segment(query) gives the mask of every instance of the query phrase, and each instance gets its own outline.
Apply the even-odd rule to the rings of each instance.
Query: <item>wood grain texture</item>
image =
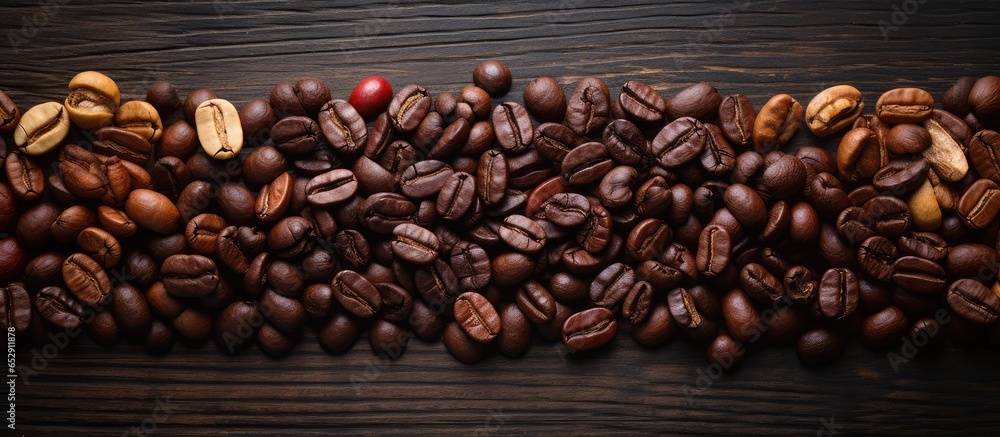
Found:
[[[696,81],[710,81],[723,93],[743,92],[759,107],[773,94],[786,92],[804,104],[820,89],[847,82],[861,89],[870,108],[883,90],[899,86],[921,86],[939,97],[959,76],[996,74],[1000,65],[1000,10],[994,2],[972,1],[684,1],[664,3],[650,1],[560,0],[549,2],[364,2],[208,1],[86,2],[53,0],[5,2],[0,8],[3,64],[0,86],[24,108],[48,100],[63,100],[69,79],[78,71],[97,69],[118,80],[124,99],[142,98],[151,83],[168,78],[183,92],[206,86],[238,106],[253,98],[266,96],[275,83],[310,76],[321,78],[343,99],[358,80],[373,74],[384,75],[397,87],[416,82],[435,92],[455,92],[470,81],[472,67],[485,58],[505,61],[516,77],[509,98],[516,100],[531,77],[553,76],[569,90],[579,78],[592,75],[604,78],[613,90],[630,78],[646,82],[668,95]],[[905,363],[895,372],[884,352],[869,352],[855,345],[841,362],[827,369],[803,369],[790,349],[756,351],[741,371],[719,377],[701,376],[707,369],[701,348],[676,339],[660,349],[642,349],[623,334],[605,353],[583,359],[567,356],[551,344],[537,343],[524,359],[489,358],[475,367],[459,364],[438,344],[412,343],[403,358],[388,364],[371,355],[363,338],[349,354],[331,357],[320,349],[310,332],[289,358],[274,360],[253,349],[237,357],[222,357],[213,346],[176,347],[168,357],[150,358],[138,347],[126,344],[108,351],[81,339],[48,361],[29,382],[18,386],[18,431],[31,436],[78,432],[88,435],[119,435],[141,427],[165,435],[234,434],[298,435],[347,434],[603,434],[670,433],[811,434],[993,433],[999,420],[997,352],[954,349],[938,359]],[[884,37],[878,21],[901,23]],[[892,15],[909,3],[920,5],[913,14]],[[33,353],[22,346],[19,363],[30,361]],[[801,133],[794,144],[814,142]]]

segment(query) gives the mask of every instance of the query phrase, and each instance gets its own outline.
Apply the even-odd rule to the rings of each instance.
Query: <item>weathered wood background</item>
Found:
[[[48,99],[62,100],[70,77],[81,70],[99,70],[118,80],[125,99],[141,98],[151,83],[166,78],[184,92],[207,86],[239,106],[254,97],[266,97],[273,84],[307,76],[323,78],[342,99],[359,79],[377,73],[398,86],[420,82],[433,92],[457,91],[471,80],[471,69],[481,60],[494,57],[508,64],[515,77],[511,97],[518,100],[525,84],[534,76],[552,75],[568,89],[582,76],[597,75],[615,88],[628,79],[639,79],[668,94],[696,81],[711,81],[722,93],[743,92],[759,107],[771,95],[786,91],[805,104],[820,89],[844,82],[858,86],[872,107],[880,92],[896,86],[921,86],[939,96],[960,76],[1000,73],[1000,7],[993,1],[693,1],[671,2],[560,0],[545,2],[369,2],[207,1],[86,2],[73,0],[5,1],[0,8],[0,86],[24,108]],[[39,372],[17,388],[17,434],[50,435],[80,431],[84,435],[115,435],[141,431],[172,435],[264,433],[269,435],[466,433],[487,434],[599,434],[670,433],[812,434],[993,432],[1000,421],[1000,354],[983,350],[953,350],[935,360],[906,362],[894,370],[884,352],[869,352],[855,345],[838,365],[819,370],[802,368],[791,349],[756,352],[736,374],[707,376],[702,350],[677,339],[660,349],[642,349],[623,334],[607,353],[583,360],[565,357],[559,348],[538,342],[524,359],[510,360],[496,356],[472,367],[456,363],[439,344],[414,343],[400,360],[386,364],[372,356],[364,339],[346,356],[324,354],[310,333],[290,357],[274,360],[253,349],[238,357],[222,357],[211,344],[195,348],[178,345],[166,358],[149,358],[139,347],[125,344],[108,351],[82,339],[49,359],[32,362],[33,352],[22,347],[18,360]],[[811,141],[801,134],[795,143]]]

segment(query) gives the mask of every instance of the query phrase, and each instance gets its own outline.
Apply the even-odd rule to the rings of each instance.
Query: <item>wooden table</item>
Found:
[[[255,97],[266,97],[273,84],[308,76],[323,78],[342,99],[359,79],[377,73],[398,86],[418,82],[433,92],[455,92],[471,81],[471,70],[481,59],[496,58],[508,64],[515,78],[509,98],[517,100],[530,78],[552,75],[568,90],[581,76],[600,76],[614,89],[630,78],[647,82],[668,95],[696,81],[710,81],[723,93],[746,93],[758,108],[772,94],[788,92],[804,104],[820,89],[847,82],[861,89],[870,108],[882,91],[899,86],[922,86],[938,98],[958,77],[999,73],[1000,11],[993,1],[783,1],[661,2],[569,0],[452,5],[435,1],[408,4],[393,0],[370,6],[359,0],[341,3],[249,0],[108,2],[90,5],[68,0],[46,0],[0,5],[0,23],[9,43],[1,47],[0,86],[24,108],[48,100],[63,100],[69,79],[78,71],[97,69],[118,80],[125,100],[141,98],[151,83],[166,78],[184,92],[207,86],[238,106]],[[212,344],[194,348],[178,345],[167,357],[153,358],[129,343],[107,351],[82,338],[44,362],[28,385],[17,386],[17,432],[29,435],[56,435],[78,431],[85,435],[113,435],[142,430],[168,435],[215,433],[286,435],[462,433],[491,434],[633,434],[642,432],[841,435],[860,433],[996,432],[1000,371],[994,350],[952,350],[937,359],[891,365],[886,352],[870,352],[854,344],[841,362],[826,369],[804,369],[792,350],[768,349],[753,353],[742,370],[721,376],[708,371],[701,347],[677,339],[658,349],[639,348],[624,334],[606,353],[584,359],[568,357],[552,344],[536,343],[526,357],[514,361],[496,355],[473,367],[452,360],[441,344],[414,343],[398,362],[382,362],[371,354],[364,339],[343,357],[325,354],[310,332],[287,359],[270,359],[255,348],[237,357],[221,356]],[[32,352],[22,346],[18,363],[31,366]],[[813,141],[801,133],[794,144]]]

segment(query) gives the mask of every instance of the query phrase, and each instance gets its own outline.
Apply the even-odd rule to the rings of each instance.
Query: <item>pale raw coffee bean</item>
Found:
[[[923,231],[932,231],[936,230],[940,227],[942,220],[942,212],[933,188],[929,180],[925,180],[921,186],[914,192],[910,196],[907,202],[913,222],[913,226],[917,229]]]
[[[47,102],[34,106],[24,113],[14,133],[15,144],[29,155],[41,155],[54,149],[66,138],[70,128],[70,118],[63,105],[56,102]]]
[[[808,105],[805,114],[807,125],[812,132],[818,136],[827,136],[842,130],[852,125],[857,118],[863,113],[864,105],[861,93],[855,87],[848,85],[839,85],[827,89],[816,95]]]
[[[936,174],[945,181],[954,182],[962,179],[969,170],[969,165],[963,148],[942,125],[932,118],[927,118],[922,124],[931,136],[931,146],[921,154],[929,163]]]
[[[243,145],[243,132],[237,109],[228,101],[221,99],[210,99],[200,104],[196,111],[196,124],[199,140],[205,152],[213,158],[222,160],[229,159],[239,154]]]

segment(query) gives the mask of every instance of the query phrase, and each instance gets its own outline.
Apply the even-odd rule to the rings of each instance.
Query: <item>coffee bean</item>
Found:
[[[327,141],[335,151],[348,155],[352,155],[360,153],[367,143],[367,127],[361,114],[349,103],[343,100],[331,100],[323,105],[318,114],[319,124]]]
[[[476,187],[477,183],[475,177],[466,172],[460,171],[453,173],[445,182],[438,194],[435,211],[441,218],[449,220],[458,220],[472,213],[479,204],[476,195]]]
[[[857,278],[852,271],[842,268],[833,268],[826,271],[821,278],[818,293],[818,302],[819,310],[822,316],[832,320],[840,320],[850,317],[856,312],[859,299],[859,289]]]
[[[23,283],[14,283],[0,288],[0,325],[5,331],[9,332],[24,333],[29,329],[32,319],[32,301]]]
[[[699,155],[705,147],[709,134],[700,121],[690,117],[682,117],[675,120],[665,126],[656,136],[653,141],[649,143],[651,155],[663,166],[667,168],[673,168],[678,167]]]
[[[0,132],[7,133],[13,131],[19,123],[21,117],[21,113],[19,108],[4,91],[0,91]]]
[[[957,211],[964,224],[974,229],[982,229],[992,223],[1000,211],[1000,191],[1000,186],[988,179],[980,179],[971,185],[961,197],[957,205]]]
[[[681,288],[677,288],[669,292],[667,296],[670,313],[674,321],[690,335],[696,340],[702,342],[707,342],[715,337],[718,327],[717,323],[705,315],[706,308],[705,303],[695,299],[687,289]]]
[[[311,251],[315,244],[314,238],[315,232],[308,220],[298,216],[287,217],[278,222],[267,234],[267,244],[276,256],[283,258],[291,258]]]
[[[881,120],[891,123],[914,123],[919,122],[929,117],[934,103],[932,96],[927,92],[917,88],[897,88],[886,92],[879,98],[876,104],[876,113]]]
[[[592,308],[572,315],[565,322],[562,329],[562,341],[571,352],[580,352],[594,349],[606,345],[612,341],[617,330],[617,323],[612,312],[605,308]]]
[[[1000,99],[996,98],[996,93],[1000,88],[1000,77],[990,75],[978,79],[969,91],[968,98],[968,103],[972,112],[980,119],[992,121],[997,119],[1000,114]]]
[[[497,141],[502,149],[511,153],[519,153],[523,151],[534,142],[534,129],[527,111],[523,106],[514,102],[505,102],[494,109],[491,117]]]
[[[835,331],[825,328],[815,328],[806,332],[800,337],[796,343],[796,349],[799,359],[804,363],[811,366],[819,366],[828,364],[839,358],[843,353],[846,347],[846,341],[843,336]]]
[[[506,94],[510,88],[512,80],[510,70],[502,62],[494,60],[488,60],[482,62],[476,66],[473,72],[473,82],[479,87],[487,91],[491,96],[498,97]]]
[[[473,292],[467,292],[458,296],[454,305],[454,311],[455,319],[469,336],[476,341],[482,343],[487,343],[495,339],[502,329],[501,318],[493,306],[483,295]]]
[[[529,82],[525,87],[523,93],[523,99],[525,106],[530,113],[537,119],[544,122],[561,122],[564,118],[567,109],[566,96],[560,84],[550,77],[538,77]]]
[[[885,137],[885,141],[890,152],[897,155],[910,154],[919,154],[928,149],[931,145],[932,139],[930,133],[920,125],[908,123],[899,124],[890,129]]]
[[[805,115],[806,124],[812,132],[818,136],[827,136],[842,130],[852,125],[861,114],[864,108],[864,104],[860,91],[849,85],[838,85],[824,90],[816,95],[806,108]]]
[[[930,260],[914,256],[904,256],[897,259],[894,264],[893,282],[908,292],[924,295],[934,295],[944,290],[947,286],[945,270],[938,264]]]
[[[923,151],[921,155],[926,158],[937,176],[947,181],[957,181],[965,177],[969,169],[968,161],[965,155],[964,145],[954,138],[949,130],[934,117],[923,120],[922,126],[929,132],[931,139],[930,147]]]
[[[168,234],[176,230],[180,219],[180,214],[177,208],[166,196],[151,190],[139,189],[131,192],[125,205],[126,214],[140,226],[150,230],[164,234]]]
[[[91,258],[83,254],[77,253],[68,257],[64,262],[62,268],[63,279],[72,293],[83,303],[89,305],[95,305],[102,304],[110,298],[111,290],[111,284],[108,275],[99,264]]]
[[[945,297],[949,307],[956,314],[966,320],[980,324],[989,324],[995,322],[1000,312],[1000,297],[992,290],[980,282],[970,279],[961,279],[951,284]]]
[[[668,109],[667,102],[657,91],[648,85],[638,81],[630,80],[623,85],[618,97],[618,102],[625,114],[638,122],[655,123],[662,121],[665,113]],[[687,102],[675,102],[675,106],[682,107]],[[679,118],[679,116],[674,116],[671,113],[671,118]]]
[[[426,89],[417,85],[408,85],[397,93],[390,103],[387,110],[390,116],[390,119],[397,130],[406,133],[413,132],[428,113],[432,102],[429,94]]]
[[[199,140],[205,152],[210,156],[216,159],[229,159],[239,154],[243,144],[243,134],[238,112],[232,104],[222,99],[210,99],[200,104],[195,112],[195,124],[197,128]]]
[[[929,170],[929,165],[925,159],[896,159],[889,162],[888,165],[879,170],[873,177],[873,183],[876,189],[896,195],[901,196],[913,192],[925,181],[927,173]]]
[[[381,308],[382,298],[377,289],[373,284],[356,272],[349,270],[344,270],[336,275],[332,283],[335,299],[347,310],[360,318],[369,318],[375,315]]]
[[[413,224],[401,224],[392,229],[396,239],[392,241],[392,250],[396,255],[405,260],[417,264],[424,265],[429,264],[437,259],[439,247],[439,241],[434,233],[426,229]]]
[[[522,252],[531,254],[536,253],[542,250],[546,243],[546,235],[544,229],[533,220],[522,215],[511,215],[504,220],[503,225],[499,227],[499,235],[502,240],[514,249]]]
[[[7,180],[10,184],[10,188],[14,195],[20,199],[26,201],[33,201],[39,198],[44,191],[45,185],[45,178],[42,170],[34,160],[26,154],[17,151],[13,151],[7,155],[5,162],[5,167]]]
[[[34,306],[36,310],[46,321],[59,328],[69,330],[78,329],[83,326],[85,309],[82,303],[64,289],[57,287],[46,287],[39,291],[34,298]]]
[[[220,279],[215,262],[209,258],[199,255],[173,255],[165,259],[161,268],[161,276],[168,293],[177,297],[196,297],[205,296],[215,291],[219,284]]]
[[[772,97],[760,110],[755,119],[752,136],[753,145],[755,150],[761,153],[780,148],[787,144],[801,124],[804,113],[802,106],[793,98],[786,94],[779,94]]]
[[[566,123],[577,135],[588,136],[604,126],[608,118],[610,106],[610,100],[609,91],[605,83],[597,78],[590,77],[579,80],[567,104]]]
[[[278,113],[283,115],[306,116],[315,117],[322,105],[331,100],[331,94],[326,84],[319,79],[311,78],[304,78],[294,83],[281,83],[272,88],[269,97],[270,104]]]

